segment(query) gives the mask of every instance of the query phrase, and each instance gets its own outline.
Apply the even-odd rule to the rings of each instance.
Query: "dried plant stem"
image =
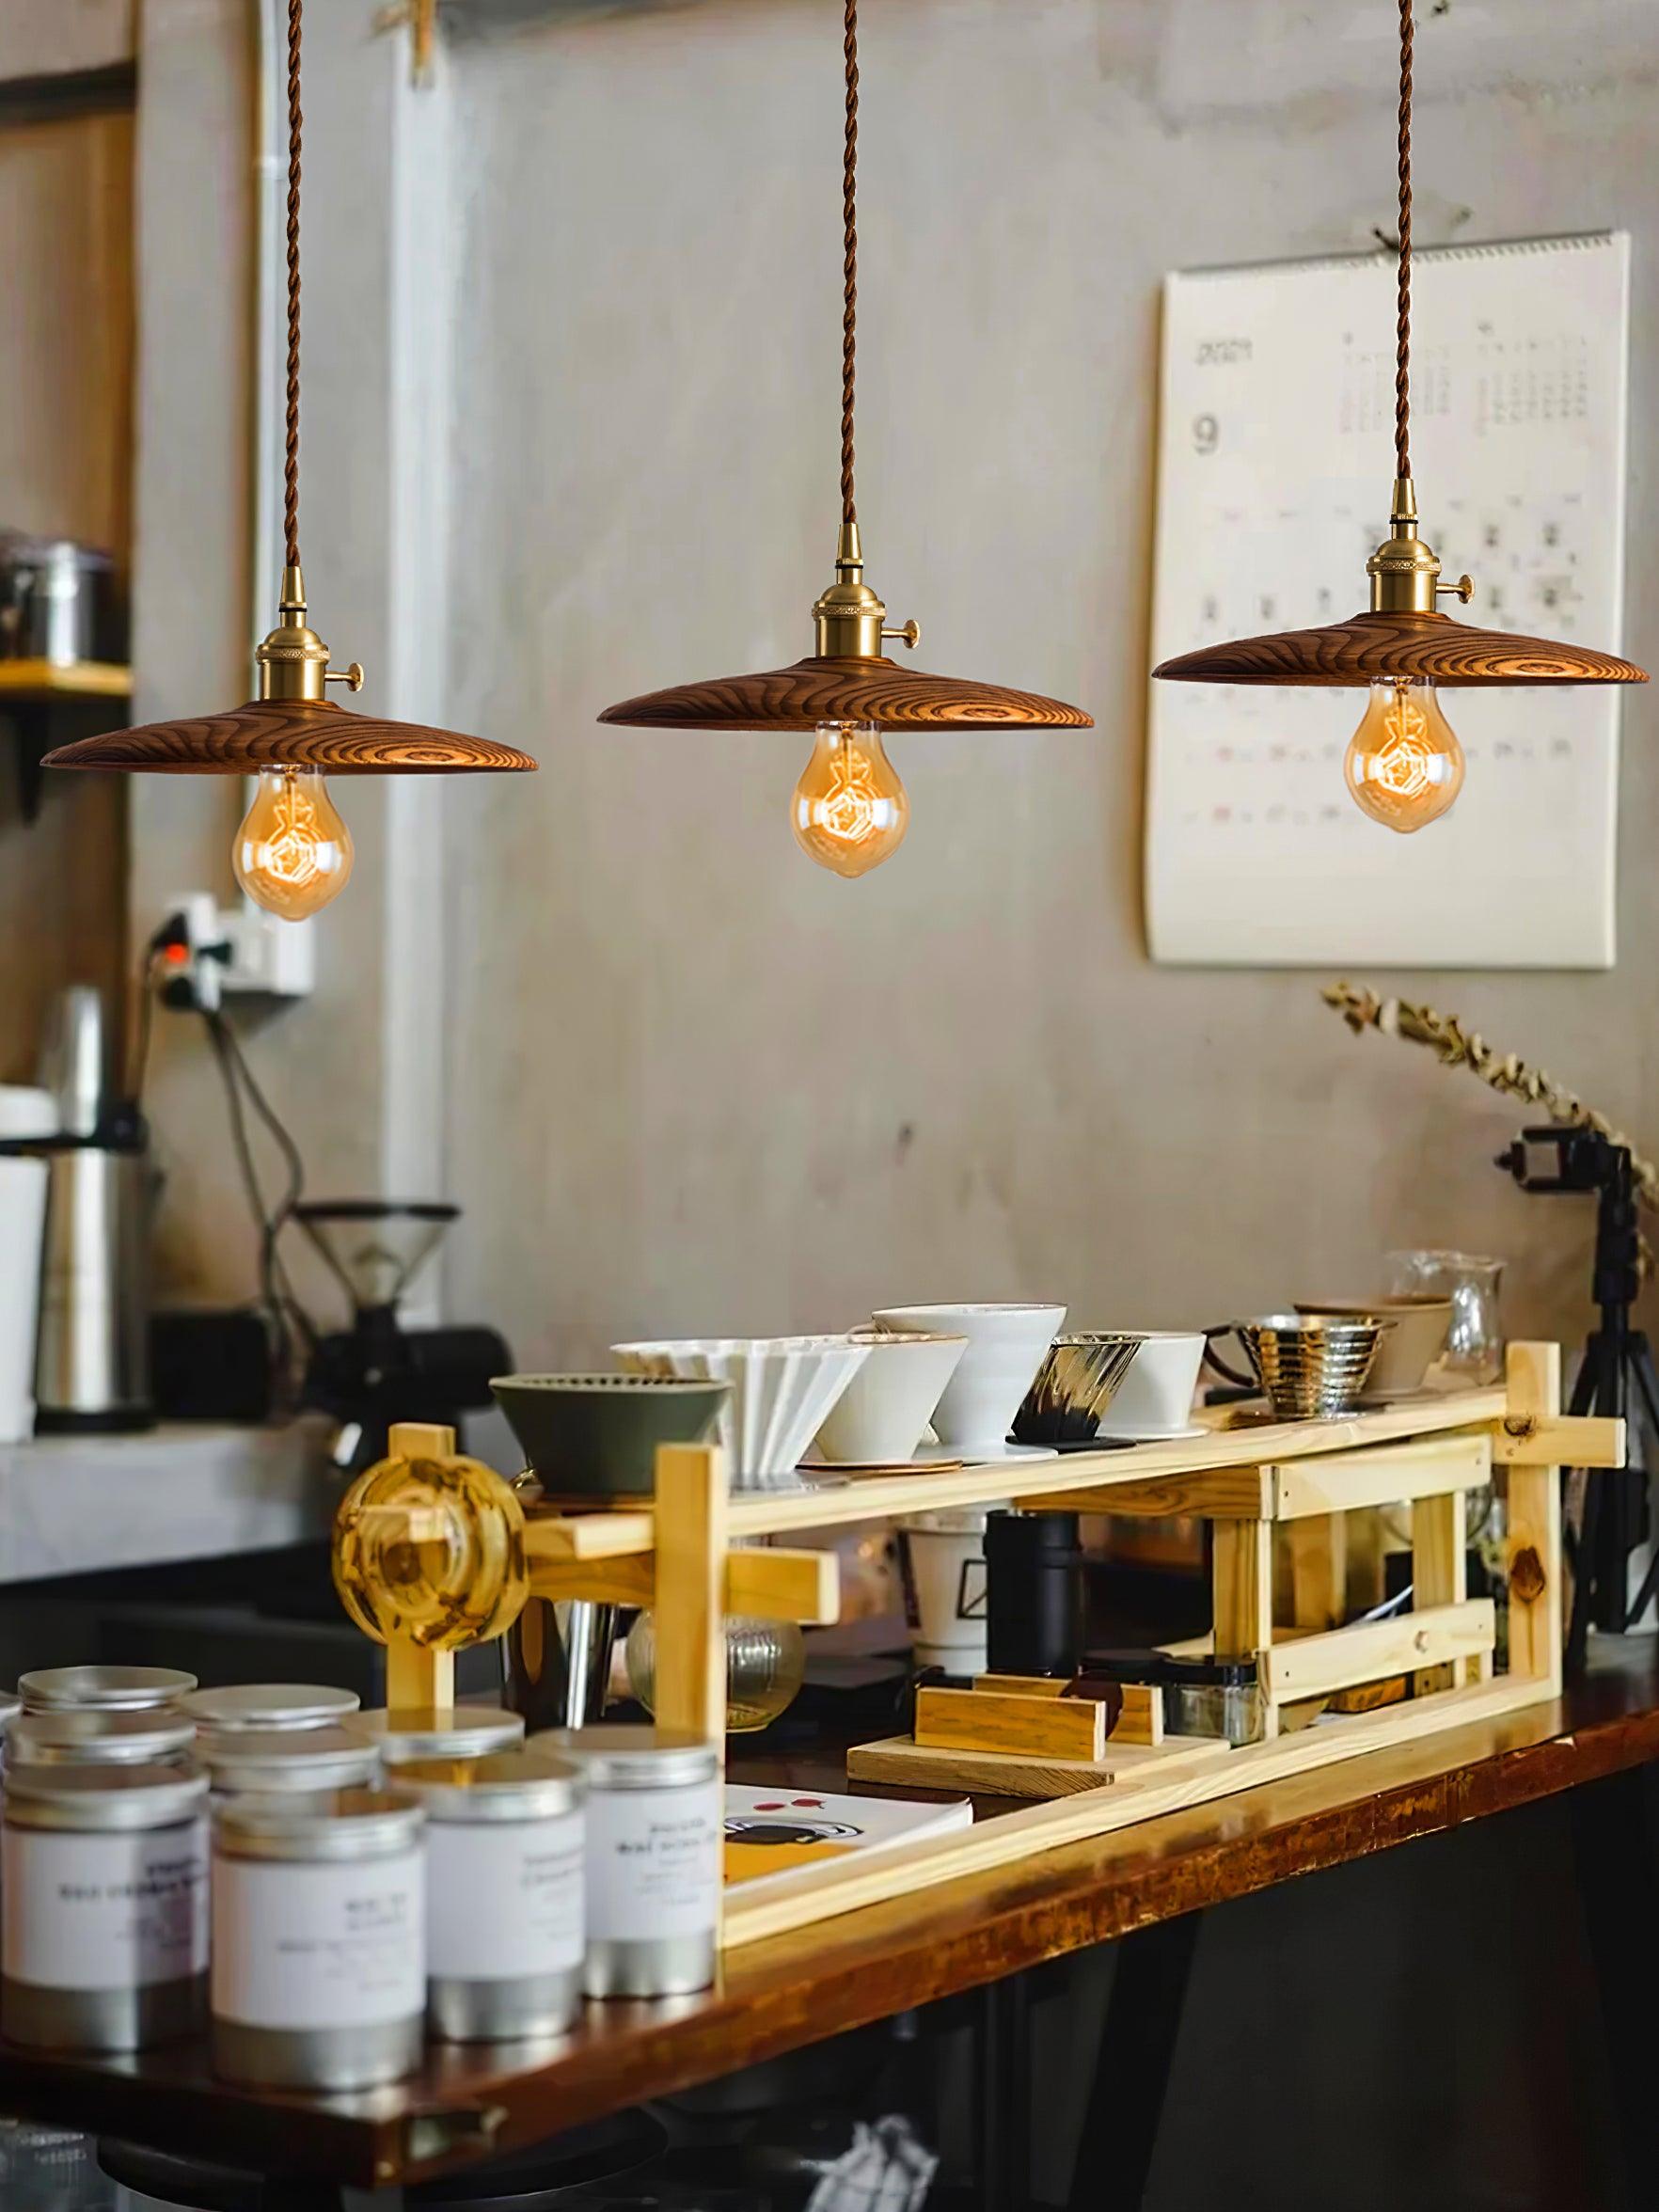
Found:
[[[1659,1211],[1659,1168],[1638,1153],[1631,1139],[1540,1069],[1530,1066],[1516,1055],[1502,1056],[1478,1035],[1466,1030],[1456,1018],[1397,999],[1382,1000],[1372,990],[1341,980],[1322,991],[1324,1002],[1338,1012],[1356,1035],[1370,1027],[1385,1035],[1401,1036],[1433,1049],[1445,1066],[1465,1066],[1495,1091],[1541,1109],[1551,1121],[1563,1126],[1588,1128],[1630,1152],[1638,1196],[1645,1205]]]

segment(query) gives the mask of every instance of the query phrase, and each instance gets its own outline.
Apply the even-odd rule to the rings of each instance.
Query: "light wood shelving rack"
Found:
[[[718,1739],[726,1703],[723,1616],[729,1611],[823,1624],[838,1618],[838,1562],[834,1553],[780,1547],[773,1540],[957,1505],[1203,1517],[1213,1525],[1214,1650],[1256,1661],[1267,1704],[1265,1740],[1234,1747],[1181,1737],[1110,1747],[1101,1773],[1056,1773],[1051,1797],[917,1843],[803,1869],[754,1899],[727,1898],[722,1936],[728,1949],[1304,1771],[1498,1715],[1560,1693],[1564,1581],[1559,1467],[1624,1464],[1622,1422],[1562,1415],[1558,1346],[1512,1344],[1501,1386],[1431,1396],[1335,1421],[1220,1426],[1203,1437],[1045,1461],[918,1471],[804,1492],[728,1495],[722,1454],[709,1446],[661,1448],[650,1509],[529,1515],[524,1539],[532,1594],[654,1607],[659,1723]],[[1414,1610],[1379,1622],[1308,1629],[1308,1620],[1340,1619],[1346,1515],[1398,1503],[1410,1508]],[[1465,1594],[1464,1500],[1501,1473],[1508,1491],[1509,1666],[1495,1671],[1493,1603]],[[395,1704],[444,1704],[453,1694],[453,1656],[394,1641],[387,1649],[387,1698]],[[1309,1700],[1408,1672],[1414,1683],[1409,1700],[1285,1729]],[[850,1755],[852,1777],[938,1787],[919,1747],[897,1738]],[[1298,1629],[1289,1636],[1273,1617],[1274,1550],[1285,1527],[1296,1559]],[[453,1447],[447,1430],[394,1430],[393,1451],[441,1458]],[[998,1792],[997,1754],[952,1754],[989,1762],[973,1782],[955,1764],[947,1785]]]

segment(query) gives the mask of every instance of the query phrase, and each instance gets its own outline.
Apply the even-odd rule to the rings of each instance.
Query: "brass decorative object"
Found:
[[[905,832],[908,803],[880,744],[880,734],[897,730],[1093,727],[1091,716],[1061,702],[1009,687],[901,669],[881,649],[890,639],[914,648],[921,633],[915,621],[891,625],[884,602],[865,581],[854,489],[854,417],[857,285],[856,170],[858,128],[857,0],[846,0],[845,15],[844,287],[840,526],[833,579],[814,605],[814,651],[786,668],[672,687],[610,705],[598,719],[605,724],[703,730],[813,731],[820,744],[797,791],[794,816],[797,838],[812,858],[841,874],[861,875],[896,848]]]
[[[256,650],[256,698],[237,707],[206,716],[179,718],[87,737],[47,754],[45,766],[61,768],[185,774],[261,775],[262,787],[237,840],[238,879],[256,901],[292,920],[314,911],[342,887],[350,869],[350,842],[320,786],[323,774],[533,770],[534,758],[514,748],[455,733],[356,714],[326,698],[329,683],[357,691],[365,679],[359,663],[334,670],[327,646],[309,624],[298,534],[301,114],[300,73],[303,0],[289,0],[286,424],[284,487],[285,561],[276,624]]]
[[[1430,1047],[1446,1066],[1465,1066],[1496,1092],[1541,1109],[1557,1125],[1593,1130],[1613,1145],[1629,1150],[1638,1194],[1644,1204],[1659,1210],[1659,1167],[1642,1156],[1628,1136],[1550,1076],[1513,1054],[1503,1055],[1476,1032],[1466,1029],[1457,1017],[1397,999],[1384,1000],[1372,990],[1342,980],[1325,988],[1320,995],[1357,1035],[1368,1028]]]
[[[1412,245],[1412,120],[1414,31],[1414,0],[1399,0],[1398,211],[1395,468],[1388,537],[1368,559],[1369,607],[1344,622],[1218,643],[1165,661],[1152,672],[1159,679],[1218,684],[1372,687],[1372,702],[1350,750],[1347,770],[1351,791],[1364,811],[1395,830],[1414,830],[1450,808],[1462,783],[1462,753],[1434,698],[1435,687],[1646,682],[1646,672],[1626,659],[1575,645],[1474,627],[1438,609],[1441,596],[1467,603],[1476,590],[1471,577],[1442,583],[1440,561],[1420,533],[1410,449],[1410,369]]]

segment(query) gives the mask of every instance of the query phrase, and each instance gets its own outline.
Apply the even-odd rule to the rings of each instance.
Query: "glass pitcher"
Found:
[[[1445,1250],[1406,1250],[1386,1254],[1392,1292],[1437,1292],[1451,1298],[1454,1312],[1439,1371],[1470,1383],[1486,1384],[1500,1379],[1504,1364],[1504,1339],[1499,1306],[1500,1283],[1505,1262],[1499,1258]]]

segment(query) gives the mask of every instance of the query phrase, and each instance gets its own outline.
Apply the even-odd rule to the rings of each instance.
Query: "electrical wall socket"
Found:
[[[221,908],[212,893],[194,892],[178,895],[169,905],[167,918],[178,917],[185,942],[164,968],[162,980],[177,986],[187,977],[193,1001],[202,1011],[213,1012],[226,994],[295,1000],[309,995],[315,987],[315,931],[312,922],[289,923],[270,915],[246,901],[236,907]]]

